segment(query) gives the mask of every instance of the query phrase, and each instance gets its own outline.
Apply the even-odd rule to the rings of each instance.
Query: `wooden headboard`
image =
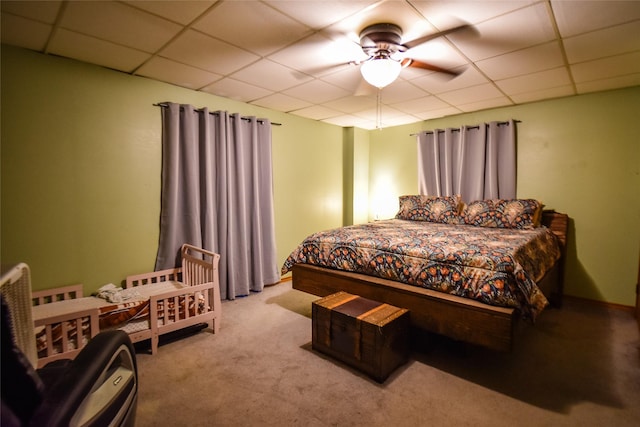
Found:
[[[542,224],[551,230],[559,239],[563,245],[563,249],[566,248],[567,241],[568,227],[569,218],[567,214],[557,212],[553,210],[544,210],[542,214]]]

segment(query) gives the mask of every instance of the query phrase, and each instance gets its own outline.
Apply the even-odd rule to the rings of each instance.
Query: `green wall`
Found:
[[[154,103],[170,101],[268,118],[283,125],[273,127],[273,154],[275,211],[278,255],[281,262],[306,235],[318,230],[342,225],[342,128],[106,69],[99,67],[2,45],[1,138],[1,259],[3,266],[25,261],[31,267],[34,288],[40,289],[82,282],[89,293],[106,283],[120,283],[126,275],[153,270],[158,241],[161,174],[161,113]]]
[[[640,86],[626,89],[603,92],[465,114],[372,132],[370,138],[370,198],[387,200],[387,213],[397,209],[397,196],[404,194],[417,194],[416,138],[409,135],[424,130],[479,124],[486,121],[517,119],[518,149],[518,197],[539,199],[548,208],[567,213],[571,217],[566,278],[566,293],[575,296],[633,306],[635,301],[640,241]],[[372,207],[370,218],[376,215]]]
[[[627,305],[634,305],[640,241],[640,157],[638,139],[640,132],[640,87],[478,112],[380,130],[346,129],[90,65],[2,45],[1,142],[1,260],[4,265],[24,261],[31,266],[35,289],[83,282],[88,293],[109,282],[118,283],[127,275],[153,269],[157,247],[160,200],[161,129],[160,110],[153,103],[171,101],[265,117],[284,125],[273,129],[274,196],[278,253],[280,263],[305,236],[318,230],[395,215],[398,195],[418,193],[415,138],[410,135],[421,130],[518,118],[518,196],[539,198],[546,206],[569,214],[572,220],[567,273],[567,294]]]

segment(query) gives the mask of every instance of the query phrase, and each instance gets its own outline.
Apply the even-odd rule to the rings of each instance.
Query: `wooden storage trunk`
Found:
[[[393,371],[408,360],[409,314],[408,310],[381,303],[343,292],[338,292],[313,302],[312,307],[312,348],[333,357],[369,375],[378,382],[384,382]]]

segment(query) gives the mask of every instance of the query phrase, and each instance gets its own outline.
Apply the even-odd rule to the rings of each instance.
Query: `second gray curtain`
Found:
[[[156,271],[179,265],[179,249],[183,243],[189,243],[221,254],[220,266],[221,297],[227,299],[247,295],[252,291],[261,291],[265,285],[279,282],[275,238],[272,174],[271,125],[268,120],[242,117],[222,111],[211,113],[206,109],[196,109],[192,106],[169,103],[162,108],[163,130],[162,191],[159,246],[156,263]]]
[[[461,195],[462,200],[468,203],[476,200],[501,198],[506,199],[516,198],[516,139],[515,122],[512,120],[505,123],[492,122],[475,126],[467,126],[422,132],[418,134],[418,170],[419,194],[433,196]]]

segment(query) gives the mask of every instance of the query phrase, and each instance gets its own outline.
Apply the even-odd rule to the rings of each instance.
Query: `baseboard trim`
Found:
[[[278,285],[292,280],[292,275],[287,275],[289,276],[282,276],[279,281],[274,283],[264,285],[266,286],[264,287],[269,287]]]
[[[563,295],[563,299],[567,301],[572,301],[589,305],[608,308],[617,310],[626,311],[633,315],[635,311],[635,307],[621,304],[613,303],[586,298],[567,295]]]

